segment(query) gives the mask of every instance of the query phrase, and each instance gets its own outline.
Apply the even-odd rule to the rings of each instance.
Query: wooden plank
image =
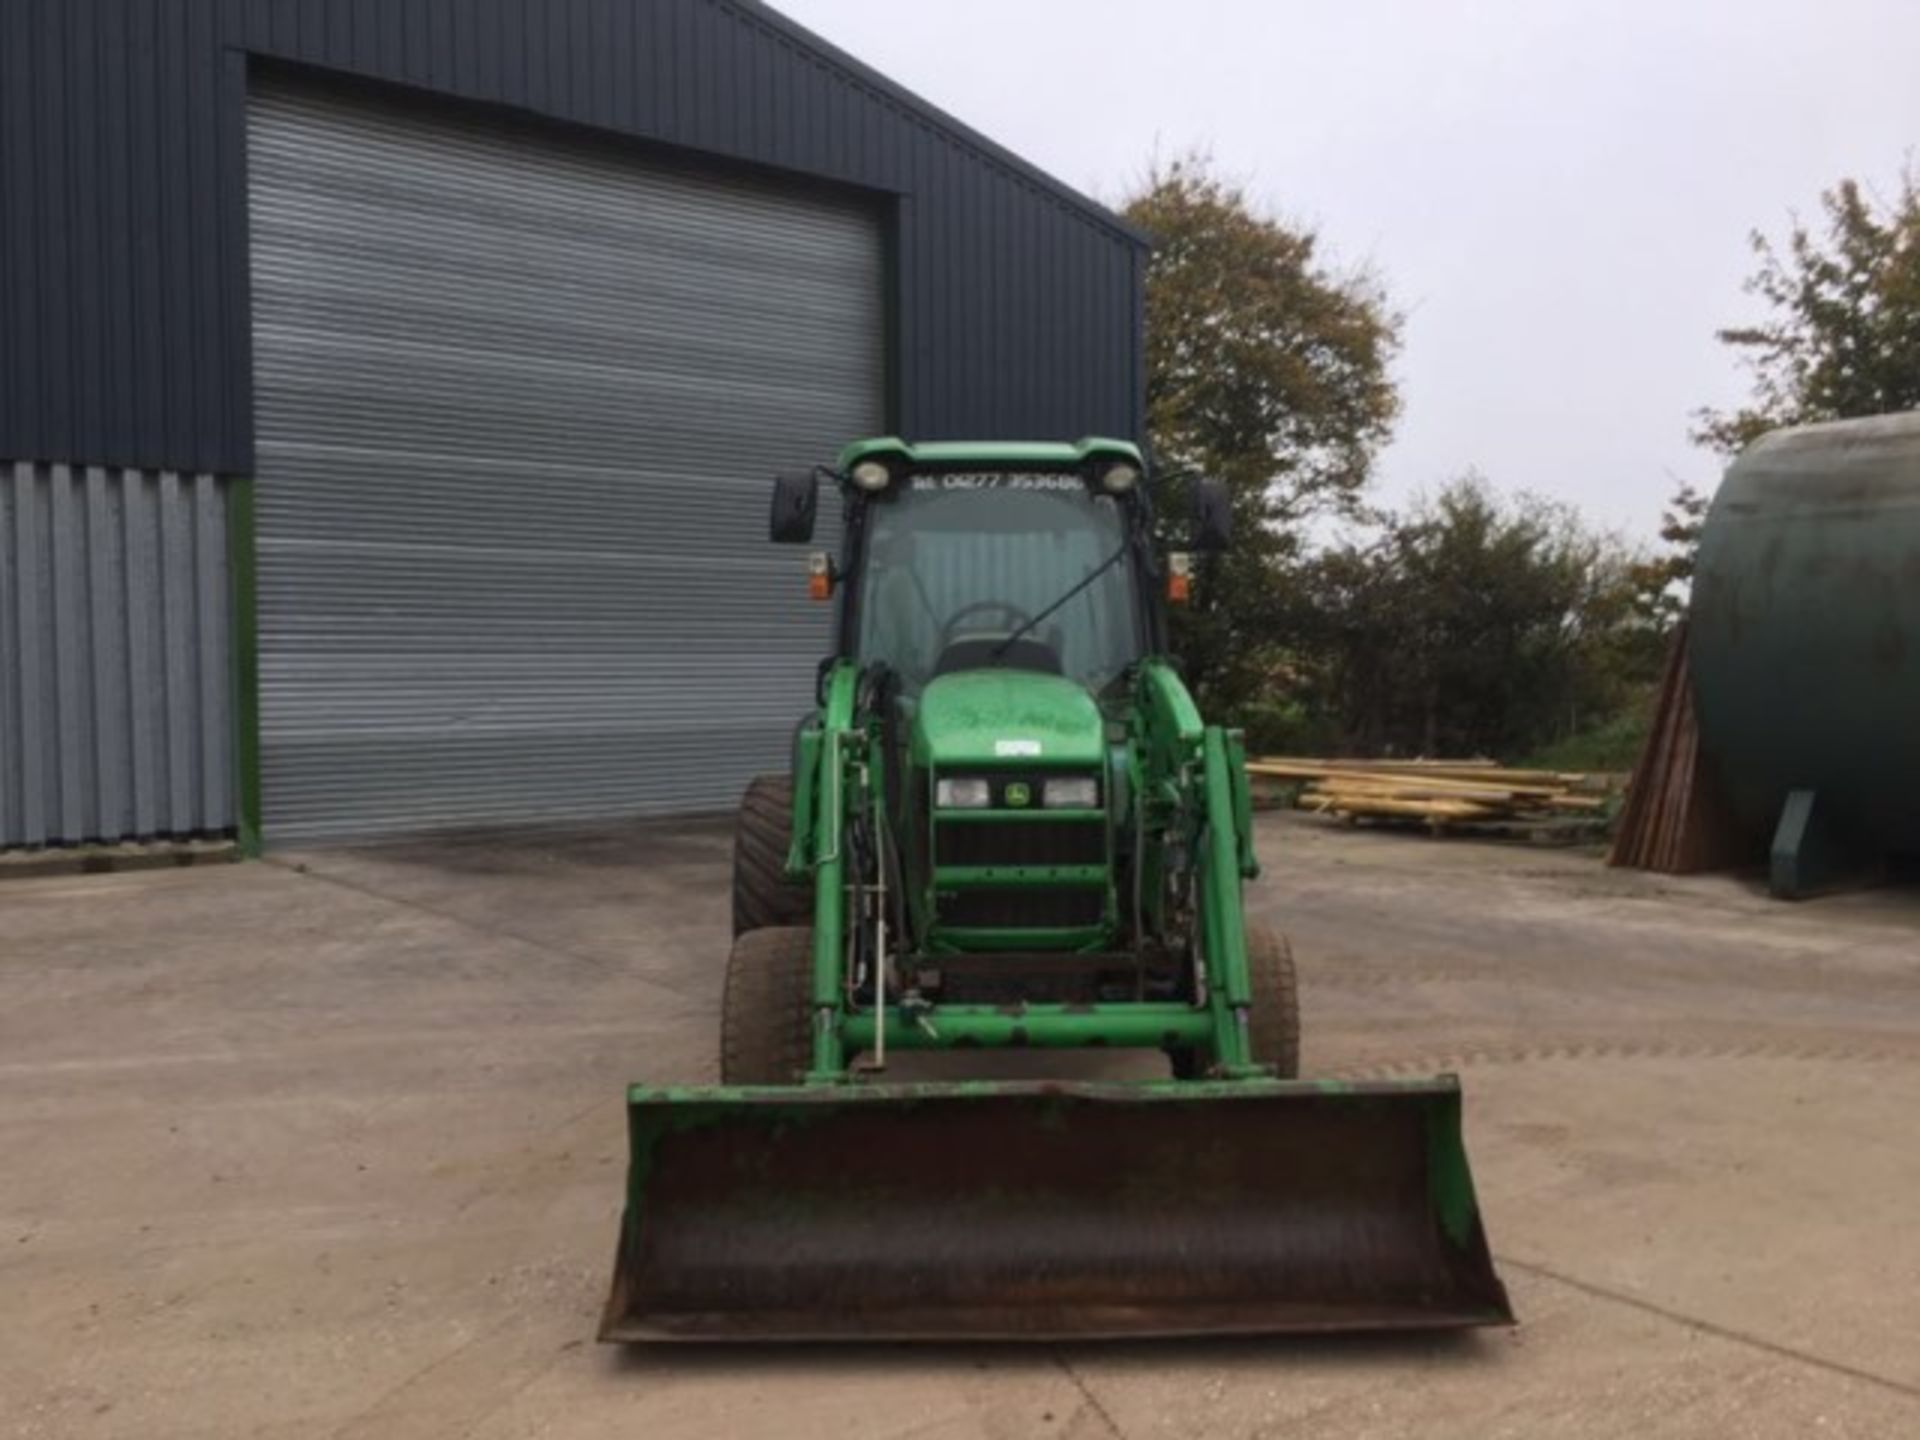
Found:
[[[1461,801],[1404,801],[1389,799],[1348,800],[1326,797],[1325,803],[1314,806],[1315,810],[1345,815],[1378,816],[1401,816],[1430,819],[1457,820],[1495,817],[1497,813],[1489,808]]]
[[[1681,865],[1695,787],[1698,735],[1692,711],[1685,624],[1678,628],[1669,649],[1652,723],[1635,767],[1608,861],[1612,865],[1671,873]]]
[[[1359,792],[1396,793],[1442,797],[1483,798],[1511,803],[1544,802],[1567,792],[1547,787],[1483,784],[1476,782],[1436,779],[1401,779],[1334,774],[1317,782],[1321,788],[1337,788]]]
[[[1279,778],[1309,779],[1331,773],[1405,776],[1411,778],[1454,779],[1487,783],[1501,783],[1547,787],[1616,783],[1618,778],[1592,772],[1564,772],[1504,767],[1488,762],[1401,761],[1298,757],[1256,757],[1248,760],[1248,772]]]

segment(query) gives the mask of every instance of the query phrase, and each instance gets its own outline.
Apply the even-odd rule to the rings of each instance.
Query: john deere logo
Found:
[[[1007,785],[1004,792],[1004,803],[1009,808],[1026,808],[1031,802],[1031,787],[1025,782],[1012,782]]]

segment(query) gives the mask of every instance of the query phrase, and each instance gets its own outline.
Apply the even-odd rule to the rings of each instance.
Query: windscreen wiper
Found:
[[[1090,586],[1099,577],[1125,557],[1130,547],[1130,541],[1126,541],[1112,554],[1086,574],[1081,580],[1050,604],[1032,616],[993,648],[988,655],[988,661],[997,660],[1016,642]]]

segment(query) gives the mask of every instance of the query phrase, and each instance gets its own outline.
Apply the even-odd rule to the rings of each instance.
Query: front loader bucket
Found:
[[[1493,1270],[1460,1137],[1458,1084],[1450,1077],[1421,1083],[1191,1082],[1154,1085],[1009,1083],[632,1091],[630,1098],[631,1180],[614,1281],[600,1333],[603,1340],[1023,1339],[1388,1329],[1512,1323],[1506,1294]]]

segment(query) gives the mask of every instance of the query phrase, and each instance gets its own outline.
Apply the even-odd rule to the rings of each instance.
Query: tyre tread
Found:
[[[786,880],[783,871],[791,837],[792,781],[786,774],[768,774],[755,777],[744,792],[736,817],[733,851],[732,890],[732,927],[735,937],[759,929],[807,924],[812,917],[812,895],[807,886]]]
[[[729,956],[722,1000],[720,1059],[721,1082],[728,1085],[793,1084],[811,1065],[811,1020],[812,928],[805,925],[754,929],[737,936]]]

